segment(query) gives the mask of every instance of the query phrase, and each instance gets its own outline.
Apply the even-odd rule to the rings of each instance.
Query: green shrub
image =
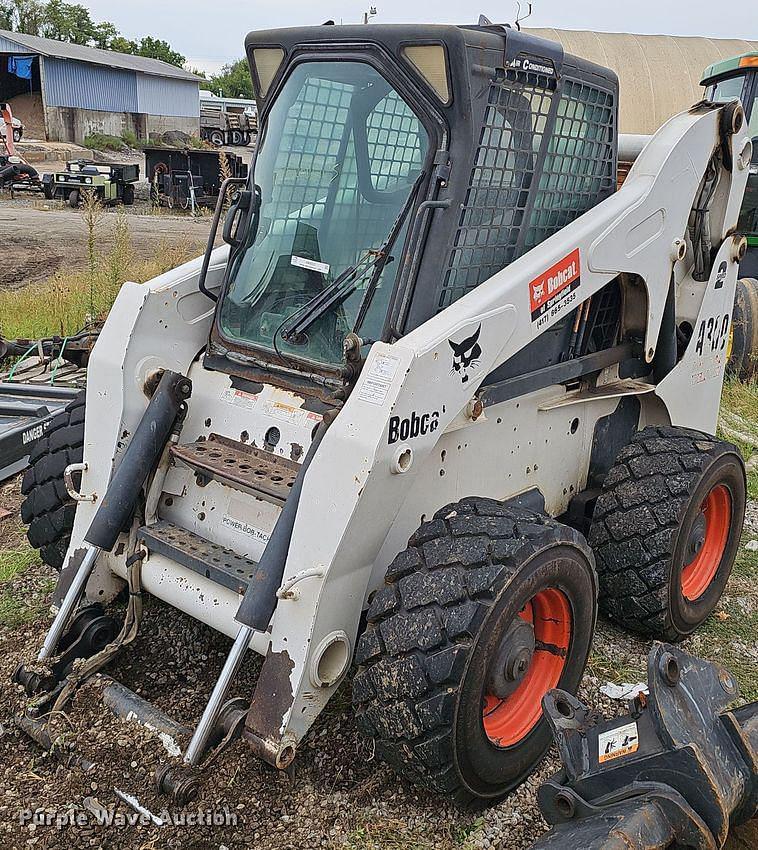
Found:
[[[131,148],[136,149],[140,148],[142,143],[138,138],[136,134],[131,130],[125,130],[122,134],[121,139],[122,137],[123,142]]]
[[[100,133],[92,133],[83,140],[83,146],[91,150],[107,150],[118,151],[122,149],[125,144],[123,138]]]

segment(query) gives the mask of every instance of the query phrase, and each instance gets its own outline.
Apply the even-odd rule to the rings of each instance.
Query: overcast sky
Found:
[[[359,23],[370,4],[332,0],[323,3],[312,0],[260,0],[256,3],[236,0],[83,0],[97,20],[108,19],[127,37],[151,35],[168,41],[197,67],[205,66],[209,69],[242,55],[244,35],[250,30],[299,25],[319,24],[330,18],[339,23]],[[532,14],[526,26],[607,31],[758,39],[758,0],[727,0],[720,4],[695,0],[534,0]],[[456,0],[375,0],[378,12],[374,22],[404,22],[459,23],[475,22],[480,12],[497,22],[513,22],[517,3],[488,1],[473,5]]]

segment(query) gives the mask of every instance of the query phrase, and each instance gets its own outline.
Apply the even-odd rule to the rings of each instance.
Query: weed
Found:
[[[95,191],[84,191],[82,198],[81,214],[87,229],[88,261],[90,300],[90,314],[88,318],[89,323],[95,319],[94,306],[94,294],[97,281],[98,271],[97,240],[99,228],[104,210]]]
[[[92,133],[85,137],[82,143],[84,147],[93,150],[104,151],[102,150],[120,151],[127,146],[123,138],[111,135],[99,133]]]
[[[229,160],[225,152],[219,150],[219,169],[222,182],[227,179],[232,177],[232,173]],[[231,198],[231,187],[226,191],[223,203],[223,208],[227,209],[229,206]]]
[[[127,279],[139,283],[149,280],[197,256],[199,251],[186,241],[173,244],[160,243],[151,257],[144,259],[134,259],[127,217],[124,213],[116,214],[112,248],[105,254],[97,250],[97,233],[102,223],[96,210],[88,211],[86,205],[82,213],[88,232],[88,259],[84,270],[59,272],[47,281],[31,284],[21,289],[10,291],[0,291],[0,314],[3,318],[0,331],[7,338],[21,338],[38,339],[56,333],[62,336],[74,334],[91,321],[91,317],[98,319],[105,318],[121,286]]]
[[[725,382],[722,394],[721,414],[719,420],[719,433],[722,438],[732,441],[739,447],[747,466],[748,478],[748,497],[758,501],[758,414],[758,382],[741,382],[735,379],[730,379]]]

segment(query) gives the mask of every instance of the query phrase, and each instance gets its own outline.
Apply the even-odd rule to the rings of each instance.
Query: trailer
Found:
[[[219,147],[226,145],[239,146],[248,146],[257,135],[258,124],[257,117],[257,106],[254,100],[238,98],[225,98],[219,97],[210,92],[201,92],[200,103],[200,122],[201,138]]]
[[[36,444],[47,432],[53,420],[80,392],[78,388],[4,382],[0,382],[0,483],[11,478],[27,466],[30,454]]]
[[[200,149],[173,149],[162,147],[146,147],[144,151],[146,159],[146,171],[150,185],[150,194],[153,204],[172,208],[193,209],[197,206],[215,207],[223,177],[221,157],[225,157],[229,176],[244,179],[247,175],[247,166],[239,155]]]

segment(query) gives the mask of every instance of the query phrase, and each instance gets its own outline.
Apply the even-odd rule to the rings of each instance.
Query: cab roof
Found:
[[[748,52],[722,61],[711,64],[704,72],[700,84],[704,86],[716,79],[736,71],[754,69],[758,72],[758,52]]]

